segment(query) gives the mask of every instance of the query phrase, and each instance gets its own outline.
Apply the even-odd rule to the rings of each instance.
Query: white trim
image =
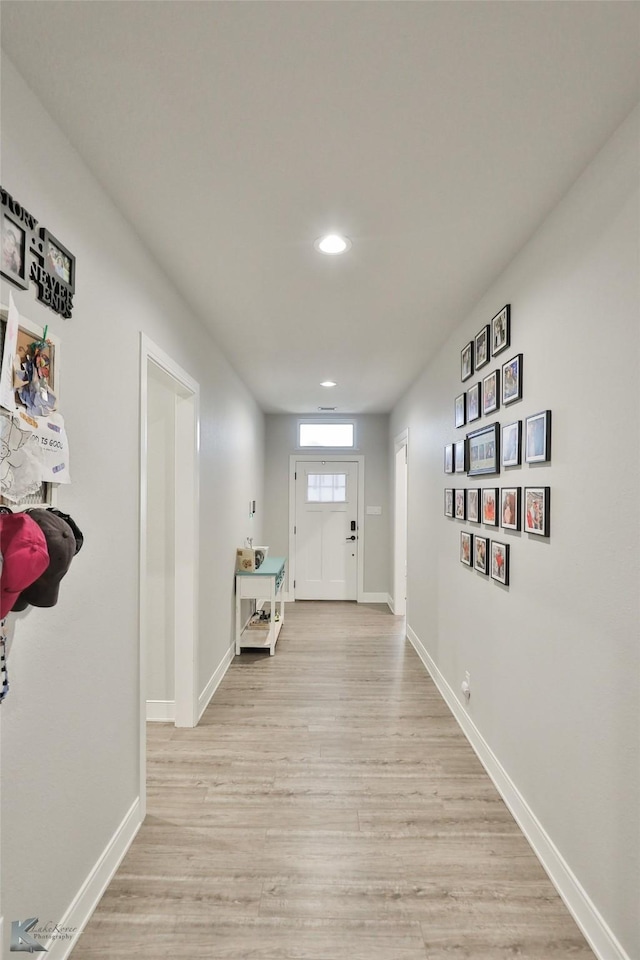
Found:
[[[235,644],[232,644],[227,651],[202,692],[198,699],[198,720],[201,718],[234,658],[235,652]]]
[[[153,362],[179,385],[183,398],[191,401],[192,446],[186,459],[190,461],[192,489],[192,497],[176,498],[176,522],[183,525],[175,546],[180,547],[180,556],[189,551],[179,570],[179,555],[176,549],[175,608],[175,623],[181,623],[176,635],[175,660],[176,718],[180,725],[193,726],[196,722],[197,696],[196,686],[198,638],[197,597],[199,550],[199,467],[200,443],[199,384],[141,331],[140,335],[139,510],[139,595],[138,599],[139,659],[139,761],[141,818],[146,815],[146,653],[144,639],[146,635],[146,549],[147,527],[147,465],[148,363]],[[176,399],[176,411],[187,406]],[[175,478],[185,483],[185,471]]]
[[[408,446],[409,433],[409,429],[408,427],[395,436],[394,441],[394,446],[395,452],[404,446]]]
[[[146,718],[147,722],[175,722],[175,716],[176,712],[174,700],[146,700]]]
[[[358,603],[378,603],[389,604],[389,595],[385,592],[363,592],[358,598]]]
[[[71,941],[51,940],[47,946],[47,960],[65,960],[71,953],[100,900],[136,835],[142,822],[140,801],[138,797],[133,804],[82,885],[64,916],[57,925],[77,929]]]
[[[289,554],[287,568],[287,597],[295,601],[295,591],[293,587],[295,580],[295,538],[294,531],[296,512],[295,480],[296,462],[356,462],[358,466],[358,521],[357,560],[358,565],[357,578],[357,602],[367,602],[360,599],[364,594],[364,552],[365,528],[364,485],[365,459],[364,455],[350,453],[346,449],[344,454],[327,454],[320,448],[316,454],[302,453],[290,454],[289,483]]]
[[[388,597],[387,602],[389,607],[392,614],[395,615],[394,600],[392,596],[388,594]]]
[[[174,521],[175,565],[175,597],[174,610],[176,727],[194,727],[197,722],[198,643],[199,496],[199,389],[196,383],[187,397],[175,394],[175,513]]]
[[[391,499],[393,507],[392,514],[392,585],[397,603],[397,615],[406,616],[408,544],[408,525],[409,507],[408,484],[409,427],[405,429],[394,437],[394,452],[392,466],[393,493]],[[398,485],[398,475],[399,471],[398,454],[404,449],[404,493],[399,502]]]
[[[597,957],[601,960],[631,960],[543,826],[486,741],[424,646],[411,627],[407,625],[407,636],[454,716],[473,749],[532,848],[536,856]]]

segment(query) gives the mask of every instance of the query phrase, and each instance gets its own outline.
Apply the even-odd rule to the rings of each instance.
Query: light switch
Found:
[[[366,514],[369,515],[378,515],[378,516],[382,514],[382,506],[366,506]]]

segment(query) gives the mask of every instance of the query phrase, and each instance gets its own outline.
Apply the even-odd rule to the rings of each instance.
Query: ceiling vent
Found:
[[[336,411],[337,407],[333,406],[321,406],[317,409],[321,412],[332,412]]]

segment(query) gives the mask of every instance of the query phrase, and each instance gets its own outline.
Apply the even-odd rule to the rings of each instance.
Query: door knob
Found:
[[[347,541],[354,541],[358,538],[354,535],[351,536],[346,538]]]

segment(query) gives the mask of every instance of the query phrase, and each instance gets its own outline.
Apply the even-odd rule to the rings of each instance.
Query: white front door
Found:
[[[356,600],[358,573],[357,527],[358,513],[358,463],[350,461],[297,461],[296,465],[295,492],[296,503],[295,518],[295,582],[294,593],[296,599],[335,600]]]

